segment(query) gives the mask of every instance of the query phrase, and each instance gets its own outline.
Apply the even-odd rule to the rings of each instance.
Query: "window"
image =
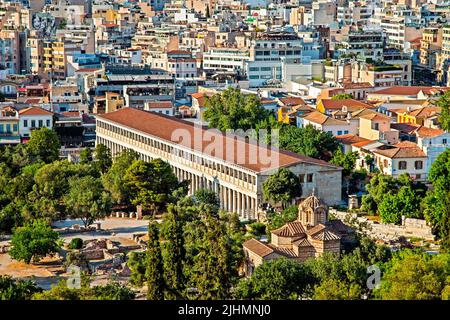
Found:
[[[415,177],[415,179],[421,179],[421,174],[416,174]]]
[[[342,135],[342,131],[340,129],[338,132],[338,135]]]
[[[11,133],[11,124],[6,124],[6,133]]]
[[[307,174],[307,183],[312,183],[313,181],[313,174]]]
[[[344,134],[348,134],[349,132],[350,131],[346,130],[345,129]]]
[[[38,120],[38,125],[39,127],[43,127],[43,120]]]
[[[407,162],[405,161],[400,161],[398,165],[398,169],[401,170],[406,170],[407,168]]]
[[[37,127],[36,126],[35,120],[31,120],[31,127],[33,128]]]
[[[24,127],[27,128],[28,126],[28,120],[24,120]]]
[[[303,183],[305,182],[305,174],[300,174],[299,177],[300,182]]]
[[[415,161],[415,169],[418,170],[423,169],[423,161],[419,160],[417,161]]]
[[[18,125],[17,124],[13,124],[13,131],[16,132],[18,131]]]
[[[443,140],[443,144],[447,144],[447,139],[443,139],[442,142]]]

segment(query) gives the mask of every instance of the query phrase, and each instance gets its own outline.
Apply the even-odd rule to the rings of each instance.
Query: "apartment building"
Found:
[[[262,86],[270,80],[275,81],[282,81],[282,58],[287,58],[297,59],[307,64],[310,60],[316,60],[322,57],[323,48],[316,38],[299,38],[295,33],[279,32],[269,32],[261,35],[252,41],[250,52],[250,58],[247,64],[246,69],[249,81],[249,87],[255,87]]]
[[[203,70],[208,73],[228,72],[232,73],[241,74],[245,74],[246,63],[250,58],[249,51],[244,49],[221,47],[213,47],[203,54]]]

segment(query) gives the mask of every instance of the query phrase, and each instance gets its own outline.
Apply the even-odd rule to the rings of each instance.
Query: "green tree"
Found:
[[[274,201],[276,203],[282,202],[283,209],[285,208],[287,203],[291,201],[295,198],[301,196],[302,194],[301,184],[299,178],[288,169],[284,168],[280,168],[277,172],[271,175],[267,180],[263,182],[263,192],[265,199]]]
[[[84,164],[88,164],[92,162],[93,158],[93,153],[91,148],[87,147],[87,148],[82,149],[80,153],[80,163]]]
[[[56,132],[50,129],[44,127],[39,129],[33,130],[30,139],[26,145],[27,150],[35,161],[38,160],[48,163],[55,161],[59,158],[60,142]]]
[[[78,218],[82,220],[85,227],[87,227],[97,220],[103,218],[110,213],[111,207],[111,199],[109,194],[104,189],[100,180],[90,176],[86,176],[79,178],[71,178],[69,181],[69,191],[64,197],[64,201],[67,211],[72,218]]]
[[[208,204],[218,208],[220,207],[220,200],[215,192],[211,190],[205,189],[198,189],[194,194],[194,198],[196,203],[201,204]]]
[[[81,288],[68,288],[66,280],[62,280],[56,285],[49,290],[34,294],[32,298],[34,300],[107,300],[133,300],[135,297],[135,293],[126,286],[114,281],[109,282],[106,285],[90,286],[90,279],[83,277]]]
[[[5,300],[9,301],[16,300],[30,300],[33,294],[41,291],[35,284],[34,282],[27,280],[26,281],[22,280],[17,280],[10,278],[12,277],[0,275],[0,300]]]
[[[168,211],[164,216],[161,231],[162,243],[161,247],[162,253],[165,283],[167,288],[165,294],[167,299],[177,298],[184,294],[184,284],[185,282],[183,274],[183,263],[185,256],[184,247],[183,228],[182,221],[177,219],[175,206],[169,204]]]
[[[338,141],[329,133],[324,132],[315,128],[311,125],[308,125],[302,128],[298,128],[294,126],[284,126],[280,129],[279,136],[279,147],[286,150],[311,157],[328,161],[331,159],[332,155],[339,147]]]
[[[333,157],[330,161],[330,163],[343,168],[343,174],[344,176],[348,176],[352,173],[355,168],[356,164],[356,160],[358,159],[358,152],[351,152],[344,154],[341,149],[342,148],[338,148],[334,154]]]
[[[264,109],[261,105],[260,99],[255,95],[245,95],[238,89],[230,87],[224,91],[207,98],[205,104],[206,110],[204,114],[205,120],[209,122],[209,126],[224,131],[231,129],[235,130],[239,129],[246,130],[254,128],[256,124],[269,116],[270,112]]]
[[[253,274],[248,278],[240,281],[235,291],[235,295],[237,299],[263,300],[280,300],[291,299],[296,300],[302,297],[306,294],[307,289],[313,282],[310,272],[306,266],[295,261],[284,258],[280,258],[266,262],[256,268]]]
[[[130,283],[135,286],[142,287],[146,281],[146,276],[145,278],[146,270],[146,252],[137,252],[135,251],[130,253],[129,260],[128,258],[127,264],[131,271],[130,278]]]
[[[93,157],[95,161],[95,166],[99,172],[104,173],[110,168],[112,164],[112,160],[111,153],[109,149],[109,148],[102,144],[97,144],[93,152]]]
[[[397,253],[390,262],[386,264],[386,269],[382,278],[381,286],[376,295],[385,300],[428,300],[441,299],[447,289],[450,272],[450,258],[449,254],[432,255],[422,252],[405,249]]]
[[[357,284],[349,284],[343,281],[338,280],[334,279],[327,279],[318,285],[314,287],[314,291],[313,300],[357,300],[361,299],[361,287]]]
[[[130,199],[130,189],[126,186],[124,177],[128,168],[138,159],[138,155],[136,152],[129,150],[125,150],[118,155],[114,160],[113,164],[109,169],[102,177],[102,181],[105,188],[111,195],[114,204],[123,205],[129,205],[131,200]]]
[[[43,220],[36,220],[23,226],[15,229],[11,240],[12,248],[9,253],[12,258],[16,260],[23,261],[28,264],[31,262],[37,262],[46,255],[55,253],[59,249],[58,240],[57,242],[59,236],[57,232],[53,231],[49,225]]]
[[[450,149],[448,149],[440,155],[431,166],[430,172],[428,178],[434,187],[429,191],[423,202],[424,211],[424,215],[426,219],[435,229],[442,239],[441,246],[444,250],[450,250]]]
[[[401,216],[402,202],[398,195],[389,193],[384,196],[382,201],[378,206],[378,211],[381,218],[384,223],[400,224],[401,220]]]
[[[153,221],[149,223],[148,233],[149,239],[147,249],[147,266],[146,270],[147,288],[148,288],[147,295],[148,300],[162,300],[164,297],[164,290],[165,288],[163,274],[164,271],[159,238],[159,233],[158,226],[156,222]]]
[[[436,105],[440,107],[441,109],[440,118],[439,116],[439,121],[443,130],[448,131],[450,131],[450,93],[448,90],[446,93],[442,95],[436,103]]]
[[[354,98],[352,94],[345,93],[342,93],[334,95],[331,99],[334,100],[341,100],[352,99]]]
[[[135,161],[127,170],[124,178],[126,187],[128,187],[132,195],[131,199],[132,205],[140,205],[155,212],[163,207],[173,199],[172,193],[177,190],[180,185],[169,164],[161,159],[156,159],[149,162],[145,162],[141,160]]]

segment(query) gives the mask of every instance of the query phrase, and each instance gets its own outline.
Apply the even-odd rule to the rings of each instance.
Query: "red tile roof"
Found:
[[[324,166],[336,170],[342,169],[324,161],[278,149],[272,148],[257,144],[251,140],[247,142],[243,138],[226,134],[215,129],[207,130],[194,125],[194,123],[161,114],[143,111],[128,107],[106,114],[97,116],[98,119],[104,119],[145,133],[173,143],[177,143],[186,147],[235,164],[256,172],[264,171],[281,167],[288,167],[297,164],[304,163],[314,165]],[[184,134],[187,138],[182,138]],[[274,158],[274,162],[269,160]]]
[[[442,87],[420,86],[394,86],[387,88],[383,89],[373,92],[373,94],[396,95],[416,95],[421,91],[428,95],[435,93],[437,93],[442,90],[442,91],[446,91],[450,89],[449,87]]]
[[[375,108],[371,105],[357,100],[351,99],[343,99],[339,100],[327,99],[322,99],[321,101],[325,109],[342,109],[343,105],[349,108],[358,109],[370,109]]]
[[[285,98],[280,98],[279,101],[285,106],[306,105],[304,104],[306,104],[304,100],[300,97],[289,97]]]
[[[154,109],[160,109],[173,108],[173,103],[170,101],[152,101],[154,102],[150,102],[146,103],[145,108]]]
[[[273,249],[266,244],[263,243],[255,239],[249,239],[243,243],[243,247],[247,249],[260,257],[264,257],[274,252],[274,249]]]
[[[347,134],[343,135],[340,135],[335,137],[339,142],[345,145],[351,145],[355,143],[362,142],[366,142],[371,141],[371,140],[364,138],[358,136],[353,134]]]
[[[390,158],[427,158],[426,154],[414,143],[409,141],[404,141],[396,144],[392,146],[385,146],[378,148],[380,149],[373,150],[373,154],[374,153]]]

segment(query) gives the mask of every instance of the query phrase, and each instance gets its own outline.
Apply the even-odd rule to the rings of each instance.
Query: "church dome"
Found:
[[[312,209],[313,211],[319,207],[327,207],[325,203],[319,198],[314,195],[312,195],[310,196],[300,203],[299,208],[300,211],[303,211],[307,209]]]

